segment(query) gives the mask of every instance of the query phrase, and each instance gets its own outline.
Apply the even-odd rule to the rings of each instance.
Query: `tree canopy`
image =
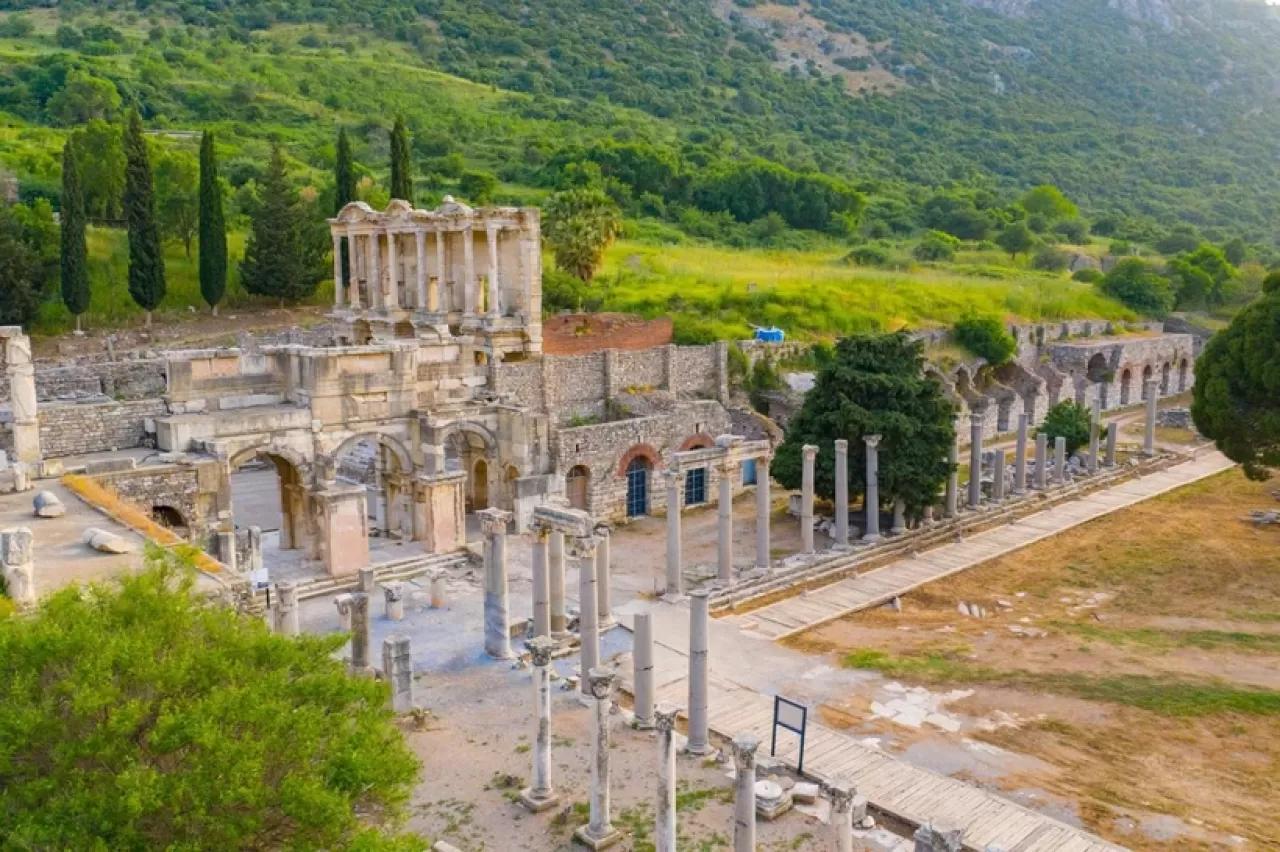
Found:
[[[1088,409],[1072,400],[1064,400],[1051,407],[1046,413],[1045,418],[1037,431],[1048,436],[1050,448],[1058,437],[1066,438],[1066,450],[1069,455],[1090,442],[1091,415]]]
[[[261,181],[259,203],[251,218],[250,232],[241,269],[241,277],[247,292],[293,302],[304,299],[313,293],[323,273],[317,270],[309,226],[311,213],[303,208],[298,195],[289,183],[282,150],[277,144],[273,149],[269,165]]]
[[[89,309],[90,294],[86,237],[85,208],[74,145],[69,141],[64,146],[63,157],[62,192],[60,218],[60,273],[62,299],[68,311],[78,318]]]
[[[865,489],[866,475],[864,436],[879,435],[879,493],[886,503],[901,497],[911,514],[919,515],[925,506],[934,504],[951,469],[949,454],[955,439],[953,403],[946,399],[940,384],[924,375],[924,343],[912,340],[904,331],[891,334],[855,335],[839,340],[832,356],[818,369],[814,389],[806,395],[804,405],[792,420],[773,463],[772,474],[786,488],[800,488],[802,470],[801,448],[808,443],[819,447],[815,473],[815,492],[826,499],[835,496],[834,440],[849,440],[849,478],[851,495]]]
[[[1163,318],[1173,309],[1175,297],[1170,281],[1156,272],[1149,264],[1137,258],[1124,258],[1112,270],[1095,283],[1097,290],[1103,294],[1115,299],[1136,312],[1156,318]]]
[[[333,655],[343,636],[289,638],[270,634],[263,623],[207,601],[193,591],[192,571],[173,555],[154,550],[148,570],[104,584],[67,588],[44,599],[33,616],[0,620],[0,743],[0,845],[24,849],[200,850],[263,849],[385,850],[410,848],[392,829],[365,824],[392,818],[416,776],[417,764],[391,720],[386,685],[350,675]]]
[[[129,238],[129,292],[134,301],[146,311],[149,325],[150,313],[163,301],[166,291],[164,262],[157,223],[156,204],[150,160],[139,113],[131,109],[125,128],[122,146],[126,160],[124,194],[124,208]]]
[[[620,214],[616,204],[600,190],[584,188],[564,191],[552,197],[545,209],[544,239],[553,252],[558,267],[583,281],[590,281],[600,264],[604,252],[617,236],[621,226]]]
[[[227,241],[221,182],[219,178],[214,133],[207,130],[202,135],[199,170],[199,280],[202,298],[215,311],[225,295],[228,259]]]
[[[408,132],[403,114],[397,116],[390,134],[390,189],[392,197],[404,200],[413,205],[414,199],[414,189],[412,157]]]
[[[1046,184],[1035,187],[1023,195],[1020,202],[1022,207],[1031,215],[1040,214],[1051,220],[1056,219],[1073,219],[1077,217],[1079,212],[1076,204],[1069,199],[1055,186]]]
[[[1035,235],[1025,222],[1015,222],[1005,227],[996,239],[996,243],[1013,257],[1026,252],[1033,248],[1037,243]]]

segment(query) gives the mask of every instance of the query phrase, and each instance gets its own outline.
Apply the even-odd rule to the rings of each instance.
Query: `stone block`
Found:
[[[33,500],[34,512],[35,516],[43,518],[55,518],[64,515],[67,508],[53,492],[45,490],[37,493]]]
[[[100,552],[112,554],[124,554],[132,552],[133,544],[121,536],[96,528],[90,527],[85,530],[82,539],[85,544]]]
[[[129,457],[116,458],[87,461],[85,471],[89,476],[132,470],[136,469],[136,459]]]

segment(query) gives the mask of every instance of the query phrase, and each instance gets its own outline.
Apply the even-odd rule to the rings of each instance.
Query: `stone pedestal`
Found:
[[[553,530],[549,532],[548,547],[549,569],[548,573],[549,605],[549,617],[551,636],[557,639],[562,639],[568,636],[565,596],[565,541],[563,532]]]
[[[1049,460],[1048,449],[1048,435],[1042,431],[1036,435],[1036,456],[1035,487],[1040,490],[1047,488]]]
[[[750,734],[740,734],[733,739],[732,744],[735,763],[735,805],[734,828],[734,852],[755,852],[755,836],[756,798],[755,794],[756,776],[756,752],[760,743],[758,738]]]
[[[690,594],[690,636],[688,690],[688,728],[687,751],[694,755],[705,755],[712,751],[709,741],[709,601],[706,590],[698,590]]]
[[[808,554],[815,552],[814,539],[814,487],[815,463],[818,452],[818,447],[811,445],[804,445],[802,449],[802,487],[800,517],[802,552]]]
[[[366,505],[366,488],[362,485],[343,485],[334,483],[323,488],[312,495],[319,519],[319,555],[330,577],[351,576],[370,564],[368,541],[368,523]]]
[[[580,690],[584,696],[590,696],[590,684],[587,674],[600,665],[598,605],[598,595],[596,585],[596,553],[599,539],[593,535],[573,538],[570,552],[579,562],[579,598],[580,606],[579,621],[581,681]]]
[[[667,499],[666,503],[667,523],[666,597],[670,599],[678,599],[683,596],[681,525],[681,504],[680,483],[681,473],[677,470],[669,469],[663,473],[667,488]]]
[[[675,728],[679,707],[665,702],[655,710],[655,722],[658,734],[659,767],[655,816],[655,842],[656,852],[677,852],[676,776],[675,753]]]
[[[296,582],[284,581],[276,585],[274,631],[280,635],[295,636],[300,633],[299,612],[299,605]]]
[[[654,649],[651,613],[644,612],[634,615],[633,652],[634,696],[634,717],[636,727],[642,729],[652,728],[654,724]]]
[[[1013,494],[1019,496],[1025,493],[1026,487],[1027,446],[1028,434],[1028,415],[1023,413],[1018,415],[1017,440],[1015,452],[1015,468]]]
[[[0,568],[2,568],[8,596],[19,606],[24,607],[35,606],[37,599],[34,578],[33,535],[29,528],[20,526],[6,529],[0,533]]]
[[[419,474],[413,482],[414,504],[414,538],[422,541],[425,551],[429,553],[448,553],[466,546],[465,507],[464,500],[465,472],[436,474]]]
[[[554,807],[561,801],[551,785],[551,660],[557,642],[548,636],[536,636],[525,644],[530,653],[532,665],[535,709],[535,730],[532,767],[532,782],[530,787],[523,790],[520,795],[521,801],[528,810],[537,813]]]
[[[430,604],[433,609],[445,609],[448,605],[446,583],[446,573],[442,570],[437,570],[431,575],[430,584]]]
[[[736,470],[735,466],[724,464],[719,467],[718,500],[718,522],[717,579],[723,583],[727,584],[732,582],[734,557],[733,542],[733,477]]]
[[[549,532],[544,528],[536,528],[534,532],[531,557],[533,612],[533,637],[551,636],[550,617],[550,595],[548,562],[549,558]]]
[[[947,479],[945,495],[945,502],[943,514],[944,518],[952,518],[956,516],[958,509],[959,474],[958,470],[959,460],[959,451],[958,442],[952,444],[949,454],[949,463],[951,467],[951,472]]]
[[[964,830],[939,823],[930,822],[918,828],[914,835],[914,852],[962,852]]]
[[[974,409],[970,416],[971,429],[970,464],[970,475],[968,500],[970,508],[978,508],[981,503],[981,467],[985,405]]]
[[[881,440],[881,435],[871,435],[863,437],[866,447],[866,479],[864,503],[865,527],[862,542],[873,543],[880,539],[879,525],[880,521],[879,514],[880,504],[878,486],[878,447]]]
[[[400,622],[404,617],[404,583],[392,581],[383,585],[385,612],[386,617],[390,620]]]
[[[396,714],[410,713],[414,705],[413,696],[413,675],[410,637],[400,634],[392,634],[384,638],[382,650],[383,673],[391,688],[391,707]]]
[[[485,509],[476,513],[486,538],[484,548],[484,576],[485,594],[484,605],[485,653],[496,659],[510,659],[514,657],[510,644],[510,626],[509,593],[505,546],[507,529],[512,517],[512,513],[499,509]]]
[[[590,803],[590,821],[587,825],[578,829],[574,835],[576,840],[594,850],[605,849],[621,841],[624,835],[611,825],[610,778],[610,750],[609,711],[612,695],[614,676],[609,670],[596,668],[584,673],[583,682],[588,684],[588,693],[594,701],[593,729],[593,758]]]
[[[848,488],[848,440],[839,439],[834,442],[835,448],[835,542],[836,546],[845,546],[849,544],[849,528],[848,521],[849,511]]]
[[[771,563],[771,533],[770,526],[772,511],[770,473],[770,459],[766,458],[757,459],[756,466],[757,481],[756,486],[756,547],[755,564],[756,568],[763,571],[768,569]]]
[[[1158,396],[1157,385],[1154,379],[1144,381],[1146,404],[1146,412],[1143,454],[1148,457],[1155,456],[1155,436],[1158,402]]]

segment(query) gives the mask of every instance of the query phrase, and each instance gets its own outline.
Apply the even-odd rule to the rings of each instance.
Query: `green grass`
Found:
[[[933,684],[982,684],[1008,687],[1125,705],[1172,717],[1196,717],[1228,713],[1259,715],[1280,715],[1280,691],[1238,688],[1222,682],[1135,675],[1102,675],[1000,670],[975,665],[962,658],[968,649],[940,650],[896,656],[872,649],[857,649],[843,659],[844,667],[876,670],[885,675]]]
[[[1052,622],[1051,626],[1067,633],[1117,646],[1139,646],[1162,651],[1191,647],[1205,650],[1228,649],[1273,652],[1280,652],[1280,635],[1227,631],[1202,630],[1194,631],[1171,631],[1147,628],[1123,630],[1069,622]]]

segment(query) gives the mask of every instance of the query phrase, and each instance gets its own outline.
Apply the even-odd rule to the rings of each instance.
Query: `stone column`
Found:
[[[361,305],[358,281],[359,277],[360,260],[359,239],[353,226],[348,226],[347,239],[348,275],[348,286],[347,302],[351,309],[359,309]]]
[[[354,671],[359,672],[369,669],[371,639],[369,605],[369,597],[363,591],[350,594],[350,621],[352,634],[351,647],[351,666]]]
[[[899,498],[894,500],[893,509],[893,524],[890,531],[892,535],[902,535],[907,529],[905,513],[905,504],[903,500]]]
[[[485,637],[485,652],[495,659],[510,659],[514,657],[510,644],[510,621],[508,580],[505,548],[507,527],[512,517],[511,513],[503,510],[490,508],[476,512],[486,537],[484,566],[485,588],[484,615]]]
[[[491,317],[496,318],[502,314],[501,297],[501,285],[498,267],[498,234],[496,228],[486,228],[488,256],[488,281],[487,314]]]
[[[1144,382],[1146,394],[1146,413],[1143,456],[1151,457],[1155,455],[1155,433],[1158,403],[1158,395],[1156,382],[1153,378]]]
[[[680,477],[682,473],[677,469],[668,469],[663,474],[667,484],[667,563],[665,596],[669,599],[678,599],[683,595],[681,525]]]
[[[862,541],[866,543],[874,543],[880,539],[879,525],[880,521],[879,513],[880,505],[878,477],[878,447],[881,440],[881,435],[863,436],[866,447],[866,478],[864,502],[865,526]]]
[[[520,798],[523,805],[535,814],[556,806],[561,801],[551,785],[551,663],[556,644],[549,636],[539,635],[525,643],[531,657],[536,721],[532,763],[532,782],[530,787],[521,791]]]
[[[402,582],[393,581],[383,584],[383,589],[385,605],[385,614],[388,619],[394,621],[402,621],[404,617],[404,587]]]
[[[831,804],[830,821],[834,838],[833,848],[838,852],[853,852],[853,827],[854,819],[853,808],[856,791],[854,785],[844,780],[835,780],[824,785]]]
[[[391,686],[391,707],[396,714],[410,713],[413,707],[413,676],[410,637],[394,633],[384,638],[382,650],[384,676]]]
[[[335,231],[332,236],[334,285],[334,309],[341,309],[343,302],[342,248],[342,237]]]
[[[1035,487],[1040,490],[1044,490],[1047,486],[1047,473],[1049,464],[1048,445],[1048,435],[1042,431],[1036,435],[1036,458]]]
[[[652,628],[652,615],[646,611],[634,615],[633,650],[634,704],[634,716],[636,727],[640,729],[652,728],[654,724],[654,648]]]
[[[1092,414],[1090,421],[1089,453],[1087,459],[1087,469],[1089,473],[1096,473],[1098,468],[1101,421],[1101,400],[1095,397],[1092,408]]]
[[[534,539],[532,547],[532,557],[533,637],[551,636],[550,620],[550,613],[548,565],[548,547],[549,533],[547,529],[540,527],[534,529]]]
[[[970,413],[971,427],[971,451],[969,493],[968,503],[971,508],[978,508],[981,503],[981,463],[985,406]]]
[[[606,669],[594,668],[585,674],[584,681],[588,683],[589,695],[594,698],[595,708],[593,723],[593,758],[589,824],[575,831],[575,838],[591,849],[603,849],[621,840],[621,834],[611,825],[610,808],[610,748],[609,715],[614,677],[613,673]]]
[[[436,254],[436,267],[438,282],[449,282],[446,267],[445,236],[443,231],[438,230],[435,232]],[[439,303],[439,310],[443,311],[455,306],[445,306],[442,299]]]
[[[565,601],[565,546],[564,533],[552,529],[549,534],[548,548],[549,564],[548,584],[550,601],[549,610],[550,631],[553,638],[562,639],[568,635]]]
[[[238,571],[236,537],[234,531],[225,530],[216,532],[218,548],[218,554],[222,562],[234,573]]]
[[[1013,495],[1021,495],[1025,493],[1026,487],[1026,470],[1027,454],[1028,420],[1027,414],[1023,413],[1018,416],[1017,439],[1015,454],[1015,469]]]
[[[1006,449],[1000,448],[993,450],[993,477],[992,500],[997,503],[1003,501],[1005,495]]]
[[[338,613],[339,623],[339,627],[342,632],[350,632],[352,628],[352,604],[353,596],[350,592],[336,595],[333,601]]]
[[[756,460],[756,508],[757,512],[756,531],[756,551],[755,566],[762,571],[767,571],[771,563],[771,508],[770,459],[766,456]]]
[[[248,550],[245,570],[251,573],[263,569],[263,560],[261,540],[261,528],[256,525],[250,525],[247,531]]]
[[[802,552],[808,554],[815,552],[814,539],[814,492],[815,462],[819,449],[813,445],[804,445],[802,449],[802,489],[800,518],[802,546]]]
[[[415,306],[418,311],[429,310],[429,305],[427,290],[427,260],[425,235],[425,230],[419,229],[414,232],[416,253],[416,301]]]
[[[609,526],[602,524],[596,526],[594,532],[598,539],[596,558],[597,619],[602,631],[617,624],[612,615],[611,598],[611,530]]]
[[[655,836],[656,852],[677,852],[676,783],[675,747],[675,727],[679,708],[672,704],[664,703],[655,710],[655,723],[658,733],[659,764],[657,798],[655,817]]]
[[[0,533],[0,568],[2,568],[8,596],[15,604],[25,607],[35,606],[37,598],[34,580],[33,535],[29,528],[20,526],[7,529]]]
[[[357,590],[366,594],[372,596],[376,588],[376,570],[372,567],[364,567],[357,570]]]
[[[367,240],[369,272],[367,285],[370,303],[369,308],[385,308],[381,280],[379,235],[376,230],[367,236]]]
[[[690,631],[688,693],[688,735],[687,750],[690,754],[703,755],[710,752],[709,732],[709,603],[707,591],[701,589],[690,593]]]
[[[396,309],[401,306],[400,298],[399,265],[397,238],[396,234],[388,230],[387,237],[388,267],[388,289],[386,293],[386,307]]]
[[[585,697],[591,695],[588,673],[600,665],[597,579],[595,562],[598,539],[594,536],[574,537],[572,553],[579,561],[579,608],[580,664],[581,671],[580,690]]]
[[[733,477],[734,466],[726,463],[718,467],[720,478],[718,486],[719,492],[717,511],[718,515],[718,565],[717,578],[724,583],[731,583],[733,579]]]
[[[1115,467],[1117,460],[1117,449],[1119,429],[1119,423],[1113,420],[1108,424],[1105,463],[1107,467]]]
[[[914,835],[914,852],[961,852],[963,845],[964,830],[940,823],[935,825],[932,821],[918,828]]]
[[[469,225],[462,230],[463,244],[464,282],[464,313],[474,316],[477,311],[478,294],[476,286],[477,282],[475,273],[474,258],[473,231]]]
[[[848,494],[848,440],[838,439],[834,442],[835,446],[835,542],[836,546],[848,546],[849,540],[848,517],[849,513]]]
[[[735,809],[734,832],[734,852],[755,852],[755,815],[756,753],[760,743],[758,738],[750,734],[738,734],[732,742],[735,765]]]
[[[300,632],[297,585],[294,581],[284,581],[276,584],[276,606],[274,632],[288,636],[297,636]]]
[[[10,386],[15,460],[35,468],[42,460],[39,417],[30,339],[15,328],[7,329],[4,349]]]
[[[959,484],[958,480],[959,450],[958,439],[952,443],[949,453],[949,463],[951,467],[951,472],[947,479],[945,497],[945,504],[943,514],[945,518],[952,518],[956,516],[958,509],[958,492]]]
[[[1057,484],[1064,484],[1066,480],[1067,458],[1066,441],[1065,437],[1058,436],[1055,440],[1055,445],[1056,465],[1055,476]]]

